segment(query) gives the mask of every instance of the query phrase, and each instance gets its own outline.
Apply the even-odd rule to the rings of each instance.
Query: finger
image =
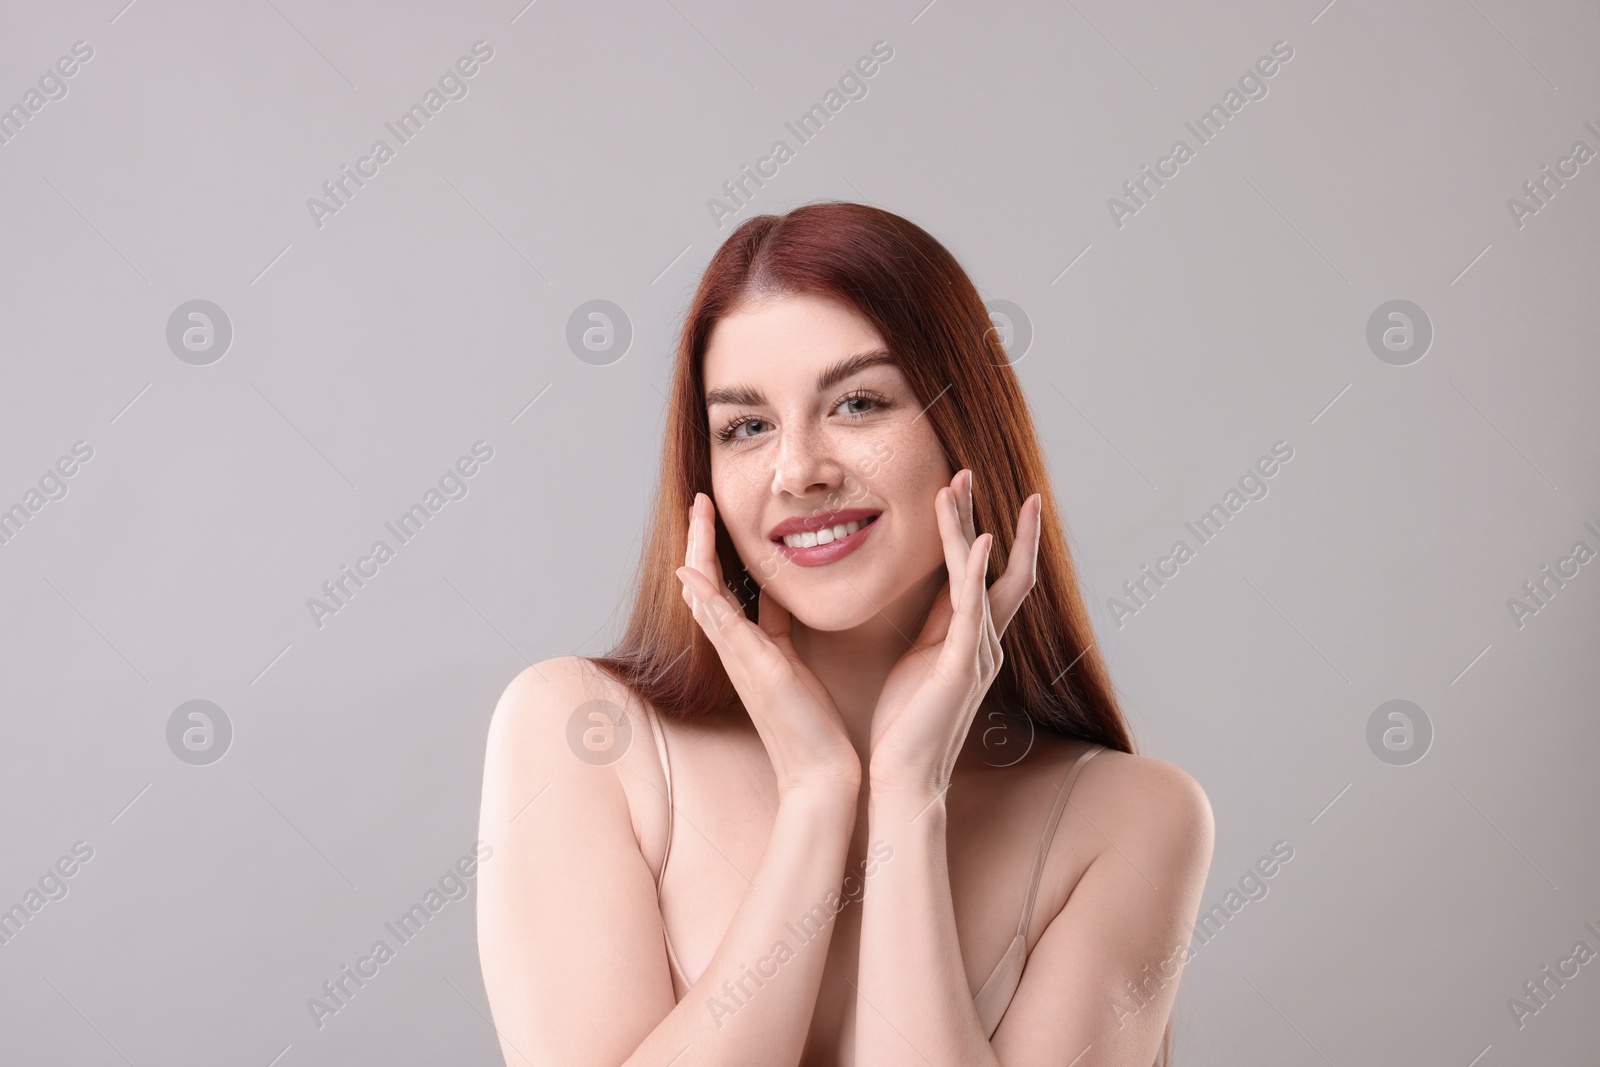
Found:
[[[688,565],[692,564],[693,558],[695,527],[695,505],[693,501],[687,508],[687,531],[685,552],[683,564]]]
[[[960,482],[959,497],[961,506],[959,510],[966,539],[969,544],[976,538],[973,496],[973,473],[970,468],[958,473],[957,478]]]
[[[1016,532],[1004,572],[989,589],[990,610],[997,635],[1004,634],[1021,603],[1036,582],[1037,558],[1041,530],[1042,495],[1033,493],[1023,504],[1020,510]]]
[[[913,646],[919,649],[929,648],[937,645],[947,637],[954,610],[950,594],[951,587],[948,578],[936,595],[934,602]]]
[[[1000,650],[998,634],[994,627],[990,590],[980,586],[978,599],[981,610],[979,624],[980,666],[984,677],[991,677],[999,662]],[[987,576],[989,559],[992,554],[994,539],[992,534],[984,553],[983,572]]]
[[[686,565],[676,569],[675,574],[682,584],[681,594],[693,617],[720,651],[724,643],[723,634],[726,619],[723,605],[708,580],[693,566]]]
[[[964,536],[956,509],[956,497],[953,489],[948,486],[940,489],[936,495],[935,504],[936,519],[945,560],[953,599],[957,597],[965,571],[965,564],[970,552],[970,540]]]
[[[758,594],[758,624],[762,631],[780,645],[790,640],[791,634],[792,616],[786,607],[766,590],[762,588]]]
[[[685,585],[685,599],[689,601],[693,616],[716,648],[725,665],[730,666],[729,659],[752,663],[750,657],[759,653],[759,646],[762,640],[739,606],[708,578],[694,567],[684,566],[675,573]]]
[[[692,564],[720,587],[726,588],[717,551],[715,520],[715,506],[708,494],[696,493],[696,509],[697,535],[694,542],[695,554]]]
[[[972,547],[959,597],[954,605],[954,616],[951,622],[945,653],[951,656],[953,665],[970,665],[975,667],[980,664],[980,646],[986,601],[984,579],[989,550],[993,540],[992,534],[985,533],[976,540]]]
[[[740,611],[744,611],[743,604],[729,587],[724,577],[717,545],[714,504],[709,495],[697,492],[692,510],[694,517],[692,521],[694,532],[691,558],[688,564],[707,576],[723,593],[724,597]]]

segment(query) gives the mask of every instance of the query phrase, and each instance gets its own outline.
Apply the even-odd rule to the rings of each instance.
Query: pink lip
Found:
[[[841,510],[815,513],[807,516],[794,517],[784,520],[773,527],[769,532],[769,540],[778,541],[790,534],[810,531],[814,532],[823,528],[855,521],[860,521],[881,514],[881,509],[852,508]]]
[[[810,525],[787,532],[801,532],[805,529],[819,529],[825,525],[835,525],[841,522],[858,521],[872,515],[881,516],[855,533],[827,544],[806,548],[793,548],[783,543],[781,538],[775,542],[775,548],[787,561],[806,567],[824,566],[840,559],[858,549],[872,531],[882,523],[881,512],[864,512],[846,511],[831,514],[848,516],[842,519],[834,518],[827,522],[818,521],[812,525],[810,520],[804,520]]]

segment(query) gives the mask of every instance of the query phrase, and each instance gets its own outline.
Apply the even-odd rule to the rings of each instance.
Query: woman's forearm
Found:
[[[663,1019],[626,1062],[625,1067],[656,1067],[679,1062],[714,1065],[797,1064],[805,1046],[833,930],[830,894],[838,895],[856,816],[857,789],[852,784],[796,790],[782,795],[770,837],[750,884],[713,958],[680,1003]],[[677,1059],[688,1048],[687,1060]]]
[[[964,970],[951,896],[946,847],[946,812],[943,793],[918,795],[914,789],[872,789],[869,800],[869,838],[892,845],[894,861],[877,870],[864,897],[856,1017],[856,1063],[864,1065],[998,1065],[982,1026]]]

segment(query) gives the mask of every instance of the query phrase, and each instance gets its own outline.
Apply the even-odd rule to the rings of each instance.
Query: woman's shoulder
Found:
[[[1202,853],[1208,862],[1214,834],[1213,813],[1205,791],[1194,777],[1170,761],[1074,739],[1071,751],[1079,753],[1095,748],[1100,749],[1083,765],[1069,797],[1098,839],[1107,845],[1149,853],[1160,853],[1183,862],[1183,858],[1197,859]]]
[[[576,804],[592,814],[606,811],[632,824],[637,841],[654,843],[665,823],[665,779],[652,732],[660,726],[641,699],[588,658],[571,654],[531,664],[510,680],[496,704],[487,734],[484,778],[485,802],[516,809],[549,791],[550,798],[538,802],[557,814]]]
[[[521,780],[523,784],[573,782],[585,790],[612,789],[604,779],[660,777],[653,734],[655,717],[635,693],[584,656],[558,656],[528,665],[509,681],[494,708],[486,741],[485,772]]]
[[[581,656],[560,656],[530,664],[511,679],[494,707],[489,729],[491,743],[510,735],[524,737],[548,733],[551,729],[561,727],[578,707],[595,702],[618,703],[618,686],[606,684],[611,680]]]
[[[1078,817],[1064,818],[1057,833],[1074,833],[1069,827],[1080,826],[1087,831],[1083,836],[1103,845],[1139,837],[1161,847],[1162,841],[1211,839],[1213,815],[1205,791],[1193,777],[1173,763],[1151,756],[1126,752],[1087,739],[1040,729],[1028,745],[1027,755],[1010,768],[998,761],[975,756],[972,763],[991,782],[1020,770],[1026,773],[1013,783],[1030,795],[1043,795],[1052,799],[1062,793]]]
[[[1193,777],[1171,762],[1152,756],[1124,751],[1084,739],[1062,737],[1061,742],[1070,759],[1094,749],[1099,749],[1092,759],[1099,769],[1094,779],[1137,806],[1160,809],[1168,808],[1175,804],[1188,808],[1205,803],[1204,790]]]

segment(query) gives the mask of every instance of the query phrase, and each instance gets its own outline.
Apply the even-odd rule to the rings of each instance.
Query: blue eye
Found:
[[[888,398],[871,390],[858,389],[838,399],[832,409],[846,419],[860,419],[893,406]],[[771,426],[770,420],[751,414],[738,416],[713,433],[717,441],[725,443],[734,440],[749,440],[767,431],[762,430],[749,433],[740,433],[745,426]]]
[[[861,417],[875,410],[879,410],[889,407],[890,403],[887,398],[870,390],[859,389],[851,392],[840,400],[835,409],[859,402],[865,402],[871,406],[863,410],[858,409],[845,412],[846,416]]]
[[[737,431],[748,424],[759,424],[767,421],[755,416],[741,416],[717,431],[716,434],[719,441],[725,441],[735,437],[746,437],[750,435],[741,435]]]

